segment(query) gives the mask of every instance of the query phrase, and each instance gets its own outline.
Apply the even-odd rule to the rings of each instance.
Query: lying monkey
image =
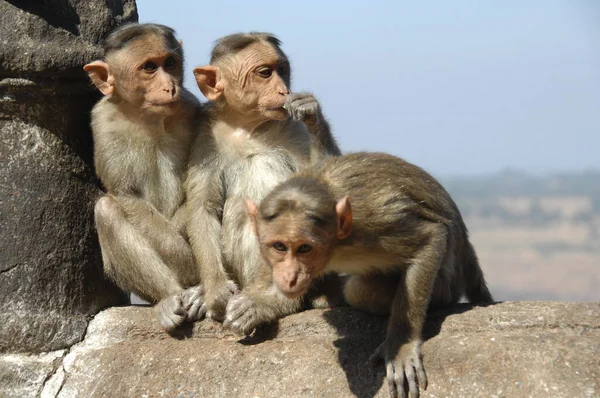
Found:
[[[419,388],[426,390],[427,380],[421,359],[422,331],[428,307],[455,305],[464,294],[472,303],[492,303],[493,299],[487,287],[474,250],[468,239],[468,232],[458,209],[448,193],[435,179],[420,168],[394,156],[378,153],[355,153],[328,159],[314,171],[298,174],[274,188],[258,206],[248,199],[247,208],[260,243],[261,253],[271,266],[275,285],[289,299],[303,294],[314,279],[325,273],[336,272],[351,274],[344,290],[345,297],[351,305],[374,313],[389,314],[386,338],[373,355],[373,359],[384,359],[388,381],[391,397],[406,396],[403,384],[407,383],[411,397],[419,396]]]

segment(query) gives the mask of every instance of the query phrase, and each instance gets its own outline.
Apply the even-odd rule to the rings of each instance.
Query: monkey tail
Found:
[[[466,249],[464,253],[464,257],[462,263],[464,264],[465,294],[470,303],[485,304],[493,303],[494,300],[487,286],[484,276],[474,249],[467,236],[465,236]]]

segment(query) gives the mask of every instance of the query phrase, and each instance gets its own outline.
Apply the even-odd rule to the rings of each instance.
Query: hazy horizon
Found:
[[[287,3],[272,3],[260,8],[256,3],[224,1],[207,4],[178,1],[162,2],[145,0],[137,2],[141,22],[158,22],[173,27],[182,40],[187,59],[186,86],[203,99],[193,80],[191,69],[207,63],[214,40],[226,34],[243,31],[267,31],[278,35],[292,63],[294,91],[311,91],[318,97],[344,151],[368,150],[388,152],[411,161],[439,177],[474,176],[513,170],[536,176],[600,169],[600,21],[600,4],[592,0],[563,1],[547,0],[489,2],[438,2],[346,1]]]

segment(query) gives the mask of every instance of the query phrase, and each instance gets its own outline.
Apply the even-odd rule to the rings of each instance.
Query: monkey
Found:
[[[186,240],[183,183],[191,143],[204,116],[199,100],[183,87],[183,51],[173,29],[163,25],[128,23],[114,30],[103,42],[104,58],[85,65],[84,69],[93,83],[104,96],[92,109],[91,124],[94,143],[94,161],[96,173],[107,192],[97,200],[94,210],[95,223],[99,238],[105,273],[123,290],[134,293],[151,303],[158,303],[155,307],[161,325],[169,332],[185,321],[201,318],[204,311],[203,292],[192,251]]]
[[[419,387],[426,390],[427,380],[421,357],[422,330],[428,309],[455,305],[464,294],[471,302],[485,304],[493,302],[473,247],[469,241],[467,229],[458,208],[442,185],[421,168],[389,154],[360,152],[330,158],[310,170],[299,173],[274,188],[259,205],[248,198],[247,210],[260,243],[261,253],[271,267],[274,284],[279,292],[292,299],[303,294],[314,279],[331,272],[347,273],[350,277],[344,287],[344,296],[351,306],[377,314],[389,315],[385,339],[372,356],[373,361],[384,360],[386,367],[386,379],[392,397],[406,396],[405,382],[412,397],[419,397]]]
[[[338,156],[341,152],[316,98],[310,93],[290,93],[291,73],[290,62],[281,48],[281,41],[272,34],[252,32],[234,34],[218,39],[212,51],[210,64],[193,69],[196,81],[202,93],[208,100],[209,123],[200,130],[192,148],[185,187],[187,199],[187,229],[190,242],[205,289],[204,299],[208,317],[221,321],[227,327],[237,332],[249,334],[257,325],[300,310],[304,304],[303,299],[289,300],[273,292],[270,270],[263,260],[245,208],[245,197],[259,201],[277,184],[307,165],[329,156]]]

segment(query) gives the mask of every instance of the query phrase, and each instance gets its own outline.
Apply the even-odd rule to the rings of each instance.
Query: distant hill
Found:
[[[561,173],[545,176],[532,176],[516,171],[508,171],[494,175],[468,178],[463,177],[442,179],[443,184],[456,201],[466,222],[489,283],[497,298],[501,300],[531,299],[550,300],[600,301],[600,172]]]

